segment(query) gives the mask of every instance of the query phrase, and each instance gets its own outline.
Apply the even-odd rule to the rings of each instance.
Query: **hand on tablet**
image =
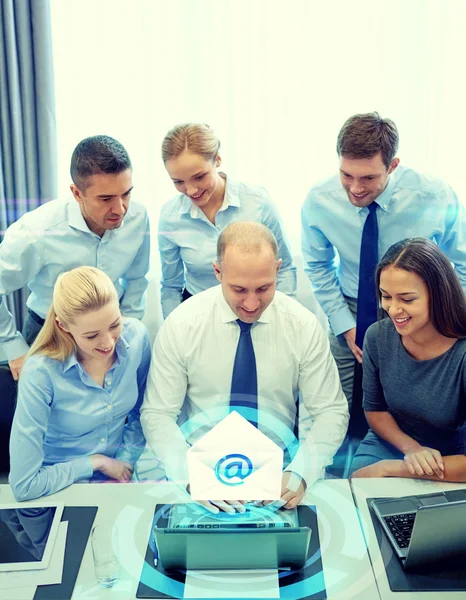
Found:
[[[197,503],[203,506],[208,510],[214,514],[217,514],[221,511],[231,514],[235,514],[237,512],[243,514],[246,510],[244,503],[246,501],[216,500],[211,500],[207,501],[197,501]]]
[[[257,503],[266,506],[270,506],[277,505],[277,509],[280,504],[286,509],[293,509],[302,501],[306,489],[306,485],[303,479],[290,471],[284,471],[282,478],[281,498],[280,501],[265,501]],[[297,476],[300,481],[298,485],[290,485],[291,489],[288,488],[291,476],[296,481]]]
[[[231,514],[239,513],[243,513],[247,510],[244,505],[246,501],[217,500],[213,500],[203,501],[199,500],[195,502],[204,507],[210,512],[214,514],[218,514],[221,511]],[[190,493],[190,485],[188,484],[186,488],[186,492]]]

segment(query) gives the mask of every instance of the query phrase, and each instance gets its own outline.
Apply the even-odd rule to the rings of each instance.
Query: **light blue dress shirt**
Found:
[[[350,202],[337,174],[325,182],[312,187],[302,207],[302,248],[306,271],[310,279],[316,298],[326,314],[335,335],[339,335],[356,326],[355,320],[343,296],[357,298],[358,289],[360,249],[363,227],[370,209],[354,207]],[[441,248],[454,265],[464,290],[466,290],[466,222],[464,209],[453,190],[443,181],[425,176],[411,169],[400,166],[390,175],[388,185],[375,201],[379,206],[377,213],[379,232],[379,261],[392,244],[409,237],[423,237],[431,239]]]
[[[161,289],[162,312],[165,319],[181,302],[183,287],[193,295],[219,284],[213,270],[212,263],[216,258],[217,241],[221,231],[231,223],[238,221],[253,221],[262,223],[270,229],[278,240],[279,256],[283,260],[278,277],[278,289],[287,295],[296,296],[296,270],[278,211],[267,192],[264,188],[236,182],[222,173],[222,177],[226,178],[226,185],[224,202],[215,218],[215,225],[210,222],[199,207],[195,206],[185,194],[179,194],[163,206],[160,214],[158,239],[162,270]]]
[[[91,266],[101,269],[112,279],[118,292],[122,314],[142,319],[145,303],[145,293],[148,283],[150,245],[148,216],[145,208],[131,201],[122,224],[118,229],[107,230],[101,238],[90,230],[85,222],[77,202],[72,198],[65,201],[59,200],[50,201],[37,209],[26,214],[8,228],[0,248],[0,355],[0,360],[13,360],[25,354],[29,348],[17,329],[13,319],[1,297],[28,285],[31,292],[26,305],[41,317],[45,318],[52,301],[53,290],[57,277],[64,272],[80,266]]]
[[[10,439],[10,452],[11,460],[10,483],[17,500],[27,500],[54,493],[79,480],[92,478],[93,470],[89,455],[102,454],[134,464],[144,449],[145,441],[139,419],[150,361],[150,343],[146,328],[140,321],[130,318],[124,320],[122,333],[117,342],[115,362],[106,374],[103,387],[99,386],[86,372],[74,354],[63,362],[42,355],[34,355],[26,360],[19,380],[18,399]]]

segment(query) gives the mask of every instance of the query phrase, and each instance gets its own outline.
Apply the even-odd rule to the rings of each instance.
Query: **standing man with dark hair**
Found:
[[[84,139],[76,146],[71,159],[71,189],[74,199],[52,201],[23,216],[8,228],[0,248],[0,348],[7,360],[14,378],[18,379],[28,348],[39,332],[50,307],[54,285],[59,274],[81,266],[91,266],[101,269],[112,279],[117,290],[123,315],[142,318],[144,312],[150,245],[148,216],[144,207],[130,201],[132,186],[132,166],[127,151],[118,141],[108,136],[99,135]],[[3,296],[19,289],[27,284],[31,292],[27,301],[28,311],[22,334],[17,330],[12,316],[7,309]]]
[[[407,237],[423,237],[431,239],[445,252],[455,267],[463,288],[466,289],[466,223],[463,209],[454,191],[443,181],[427,177],[400,164],[397,155],[399,138],[395,123],[375,113],[353,115],[345,122],[338,136],[337,149],[339,160],[339,174],[311,188],[302,208],[302,249],[305,261],[305,269],[310,279],[317,299],[329,319],[331,348],[339,370],[343,389],[351,407],[355,361],[362,363],[362,350],[365,331],[377,318],[377,305],[374,275],[377,262],[392,244]]]

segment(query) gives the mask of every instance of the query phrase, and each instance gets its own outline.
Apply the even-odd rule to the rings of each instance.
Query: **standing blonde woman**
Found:
[[[109,479],[127,483],[131,478],[134,466],[144,448],[145,442],[139,418],[150,360],[150,344],[145,326],[136,319],[121,317],[117,292],[110,278],[100,270],[90,267],[80,267],[59,276],[54,287],[53,300],[43,327],[27,356],[18,387],[18,401],[11,432],[10,447],[11,462],[10,483],[17,501],[28,500],[54,493],[79,480]]]
[[[159,248],[162,266],[161,297],[164,318],[185,299],[218,284],[212,265],[216,257],[216,247],[219,234],[226,226],[235,221],[255,221],[266,225],[273,233],[277,241],[282,264],[278,278],[277,289],[291,296],[296,295],[296,269],[293,264],[290,250],[277,209],[265,189],[259,186],[251,186],[234,180],[218,170],[222,161],[219,153],[220,143],[213,131],[205,124],[188,123],[176,126],[166,134],[162,144],[162,158],[168,173],[179,193],[162,207],[159,224]]]

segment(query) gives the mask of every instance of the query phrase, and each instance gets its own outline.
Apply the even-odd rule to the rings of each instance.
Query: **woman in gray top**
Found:
[[[447,258],[432,241],[422,238],[410,238],[391,246],[379,264],[375,275],[382,307],[390,318],[375,323],[367,330],[363,352],[363,405],[370,429],[357,451],[352,463],[353,477],[415,477],[448,481],[466,481],[465,431],[460,429],[466,419],[466,299],[454,270]]]

